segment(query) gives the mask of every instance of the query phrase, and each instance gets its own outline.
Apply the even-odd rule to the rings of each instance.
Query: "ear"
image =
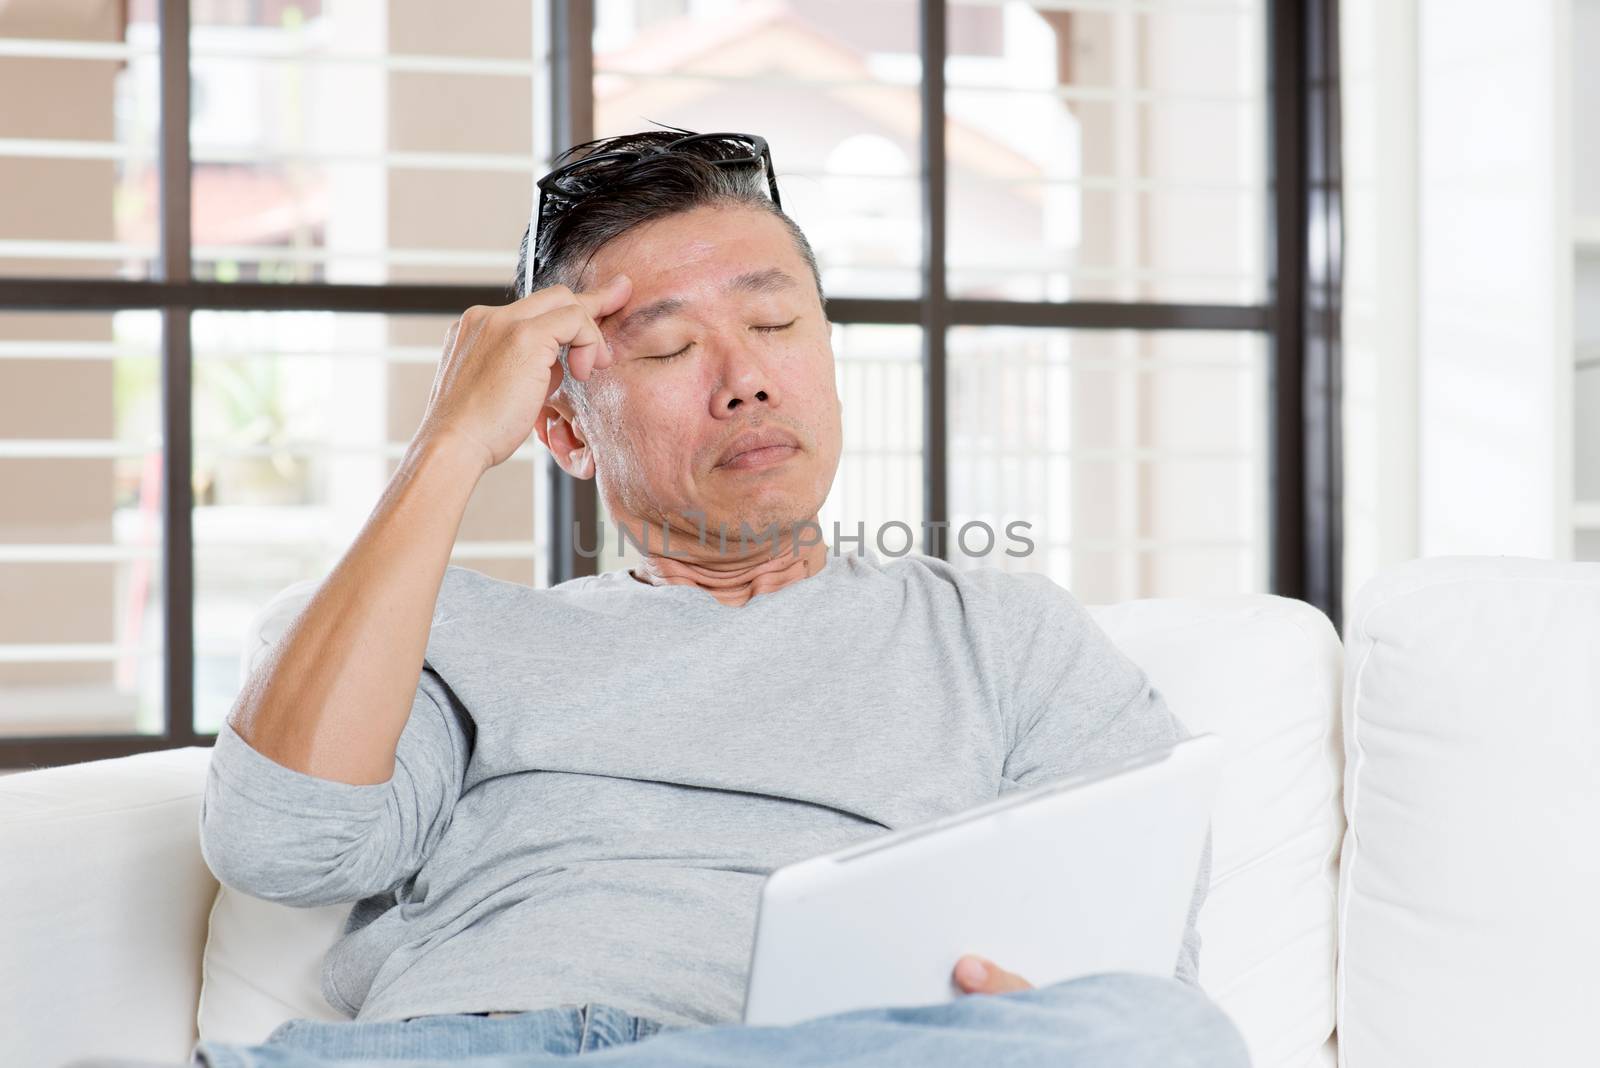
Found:
[[[594,463],[592,453],[575,420],[573,411],[566,404],[553,395],[541,410],[535,424],[535,432],[554,457],[563,470],[574,478],[587,479],[594,477]]]

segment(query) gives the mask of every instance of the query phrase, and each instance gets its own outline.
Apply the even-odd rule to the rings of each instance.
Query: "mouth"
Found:
[[[796,454],[799,450],[793,446],[779,445],[762,447],[744,451],[718,466],[718,470],[751,470],[773,466]]]
[[[715,465],[714,470],[757,470],[777,465],[799,453],[800,447],[795,437],[784,430],[749,431],[735,438],[723,452]]]

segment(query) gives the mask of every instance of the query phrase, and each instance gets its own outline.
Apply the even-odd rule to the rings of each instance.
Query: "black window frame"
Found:
[[[1074,301],[1022,302],[950,298],[945,290],[946,176],[944,118],[947,0],[919,0],[924,250],[924,296],[904,299],[829,297],[830,319],[841,324],[918,324],[923,335],[924,497],[929,536],[922,549],[936,556],[948,553],[939,523],[948,521],[946,425],[946,337],[950,327],[969,325],[1110,329],[1256,332],[1269,338],[1269,440],[1270,592],[1308,601],[1342,630],[1341,298],[1342,248],[1337,0],[1266,0],[1269,111],[1268,288],[1266,303],[1237,305]],[[194,731],[193,563],[190,315],[197,310],[289,310],[454,315],[470,305],[505,303],[505,286],[212,282],[192,278],[189,1],[160,0],[160,257],[158,278],[143,280],[0,277],[0,311],[157,309],[161,312],[164,467],[164,731],[160,734],[86,734],[0,738],[0,769],[42,767],[213,743],[216,736]],[[553,145],[567,146],[593,137],[593,0],[550,0]],[[550,582],[593,572],[597,560],[577,552],[577,544],[594,545],[600,513],[594,482],[570,479],[550,464]]]

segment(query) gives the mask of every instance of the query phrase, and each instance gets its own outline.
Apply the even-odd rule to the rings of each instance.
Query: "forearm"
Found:
[[[413,705],[437,597],[467,502],[484,470],[480,454],[443,435],[413,442],[360,533],[307,605],[249,679],[230,714],[230,724],[254,750],[284,766],[320,778],[360,785],[387,782],[393,774],[396,747]]]

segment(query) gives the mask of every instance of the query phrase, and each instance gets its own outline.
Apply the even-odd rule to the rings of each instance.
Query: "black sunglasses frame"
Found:
[[[553,170],[536,183],[540,193],[530,232],[529,265],[524,276],[522,297],[532,292],[533,280],[543,265],[538,250],[546,219],[546,204],[551,204],[551,216],[589,196],[604,192],[603,188],[572,192],[561,189],[558,184],[561,180],[601,163],[633,163],[647,157],[679,151],[686,145],[712,140],[735,140],[747,143],[751,149],[751,155],[710,160],[714,165],[723,166],[758,164],[763,165],[771,199],[780,210],[782,206],[768,142],[759,135],[731,132],[714,132],[688,135],[648,151],[623,150],[586,156]]]

